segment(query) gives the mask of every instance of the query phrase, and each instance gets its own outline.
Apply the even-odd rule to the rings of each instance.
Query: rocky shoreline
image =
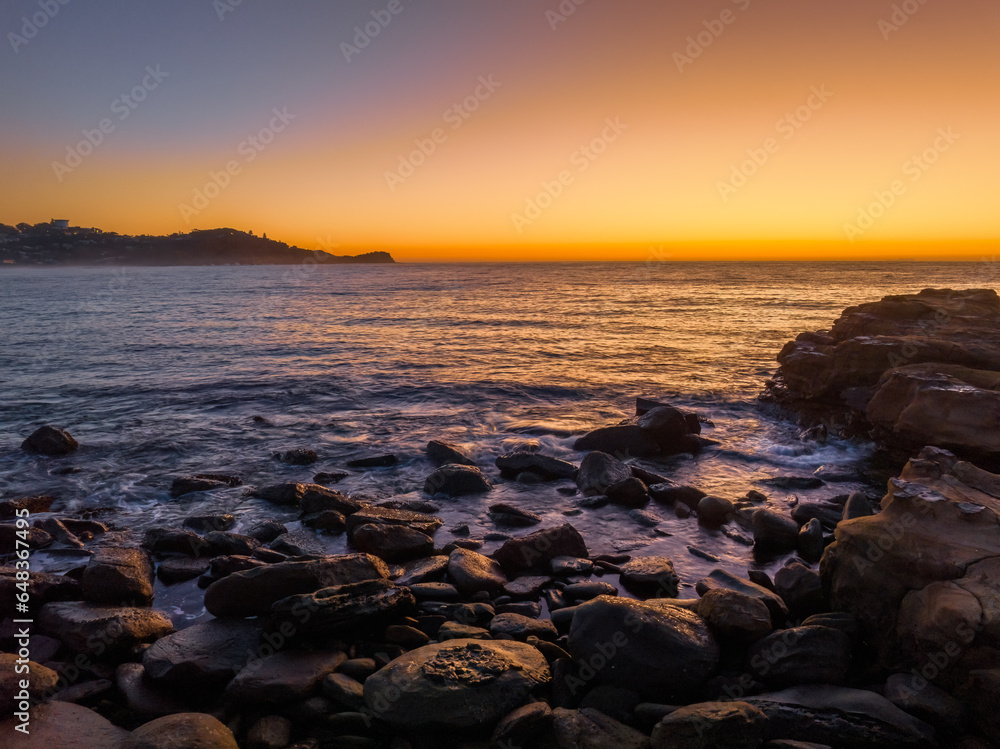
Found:
[[[0,627],[5,741],[11,747],[321,749],[328,747],[771,747],[989,747],[1000,740],[995,706],[1000,698],[1000,476],[994,474],[1000,418],[993,402],[1000,363],[1000,300],[992,291],[927,291],[848,309],[830,332],[805,333],[784,349],[766,397],[798,412],[812,440],[833,429],[868,434],[881,444],[886,463],[908,461],[877,508],[860,492],[777,512],[757,490],[740,499],[711,496],[634,465],[629,457],[695,454],[709,446],[698,416],[640,397],[634,418],[579,438],[580,465],[532,452],[502,454],[495,463],[505,479],[526,484],[574,480],[582,512],[616,503],[641,519],[649,504],[744,538],[762,554],[796,553],[773,577],[755,569],[745,579],[719,568],[696,583],[699,599],[680,599],[673,561],[662,556],[594,555],[571,521],[538,529],[541,518],[511,503],[492,503],[489,514],[506,539],[492,555],[481,554],[482,539],[461,536],[440,547],[436,500],[490,492],[490,480],[468,455],[444,442],[429,442],[425,498],[371,502],[330,489],[341,477],[328,471],[309,482],[248,488],[259,499],[298,513],[303,525],[320,533],[345,534],[352,554],[312,555],[276,520],[234,534],[233,515],[192,515],[177,527],[154,528],[138,539],[89,519],[52,515],[53,497],[26,497],[0,502],[0,583],[5,603],[26,592],[31,638],[24,644],[8,610]],[[197,579],[212,619],[179,630],[154,601],[154,579],[169,585]],[[74,548],[92,552],[86,564],[62,575],[32,572],[26,581],[15,565],[18,539],[33,549]],[[21,448],[42,455],[64,455],[78,448],[72,436],[56,427],[42,427]],[[176,478],[170,492],[177,497],[240,486],[238,476],[201,474]],[[309,466],[317,456],[305,448],[276,456],[285,463]],[[29,736],[15,731],[24,700],[31,703]],[[369,465],[391,465],[388,455],[366,459]],[[14,671],[24,654],[29,676]]]

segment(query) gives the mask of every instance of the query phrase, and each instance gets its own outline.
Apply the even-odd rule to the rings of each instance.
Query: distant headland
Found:
[[[65,220],[55,219],[49,222],[32,225],[21,223],[14,226],[0,224],[0,266],[79,265],[129,265],[152,266],[209,265],[277,265],[306,263],[327,264],[391,264],[395,262],[389,252],[379,251],[352,256],[338,256],[319,250],[307,250],[246,232],[228,228],[198,230],[166,236],[124,235],[93,228],[73,227]]]

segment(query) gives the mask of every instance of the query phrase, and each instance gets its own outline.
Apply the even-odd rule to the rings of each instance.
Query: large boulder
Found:
[[[548,662],[536,648],[520,642],[459,639],[425,646],[400,656],[364,682],[364,693],[368,714],[399,728],[442,730],[479,728],[495,724],[551,680]]]
[[[696,433],[700,431],[697,418],[664,404],[650,404],[654,406],[626,422],[613,426],[599,428],[579,438],[574,445],[574,449],[582,451],[600,451],[614,455],[644,457],[682,453],[697,453],[702,445]]]
[[[240,749],[231,731],[215,717],[201,713],[178,713],[153,720],[137,728],[122,745],[121,749]]]
[[[579,531],[568,522],[558,527],[542,529],[526,535],[509,539],[492,555],[508,576],[516,577],[532,571],[548,572],[552,560],[559,557],[588,558],[589,554],[585,541]]]
[[[68,702],[55,701],[35,706],[30,712],[30,722],[28,735],[15,729],[24,722],[15,716],[0,722],[0,733],[4,738],[4,746],[9,749],[125,749],[125,741],[129,736],[129,732],[111,723],[108,719],[85,707]]]
[[[632,478],[632,471],[628,466],[613,456],[601,451],[596,451],[588,454],[582,461],[576,477],[577,485],[584,494],[590,496],[605,494],[609,487],[622,481]]]
[[[268,614],[275,602],[291,595],[311,593],[327,587],[389,577],[389,570],[383,561],[368,553],[325,557],[308,561],[281,562],[231,574],[213,583],[205,592],[205,607],[216,617],[244,617]]]
[[[434,550],[434,541],[430,536],[408,526],[375,524],[366,524],[356,528],[353,534],[352,543],[358,551],[371,554],[389,562],[401,562],[431,555]]]
[[[848,635],[838,629],[811,625],[791,628],[774,632],[755,643],[747,652],[748,670],[755,678],[768,685],[777,688],[805,684],[842,684],[845,680],[851,658],[851,641]]]
[[[99,604],[129,603],[135,605],[149,605],[153,599],[154,568],[149,556],[141,550],[132,548],[106,548],[98,549],[90,559],[84,571],[82,581],[84,599]]]
[[[874,646],[883,665],[895,671],[919,670],[925,678],[955,688],[968,681],[968,672],[991,660],[1000,645],[1000,476],[983,471],[942,450],[927,448],[906,466],[899,478],[891,480],[879,514],[841,522],[836,531],[836,542],[827,548],[820,569],[834,609],[854,613],[865,638]]]
[[[39,428],[21,443],[21,448],[28,452],[56,457],[66,455],[78,449],[78,443],[67,430],[47,425]]]
[[[190,627],[157,640],[143,653],[143,663],[150,678],[175,684],[209,688],[221,688],[239,672],[259,647],[262,633],[261,625],[258,621],[213,619]]]
[[[109,658],[126,656],[137,645],[156,640],[173,632],[173,625],[165,614],[147,608],[104,606],[81,602],[54,602],[42,607],[39,618],[41,632],[64,642],[73,651],[97,657]]]
[[[320,633],[333,636],[361,631],[369,632],[396,619],[411,614],[416,605],[414,597],[408,588],[402,587],[382,578],[330,587],[311,593],[294,595],[276,602],[272,607],[273,617],[282,624],[282,631],[307,634]]]
[[[644,602],[618,597],[601,596],[579,606],[573,616],[569,636],[569,648],[579,665],[581,678],[599,683],[630,688],[659,701],[684,697],[700,690],[718,665],[720,648],[704,621],[696,614],[665,599],[656,599]]]

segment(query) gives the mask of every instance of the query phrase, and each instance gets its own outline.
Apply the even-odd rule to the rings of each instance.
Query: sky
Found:
[[[165,234],[226,226],[337,254],[385,249],[402,261],[492,260],[811,259],[974,257],[995,253],[1000,235],[1000,53],[1000,2],[986,0],[455,0],[4,0],[0,17],[0,223],[36,223],[54,218],[123,233]]]

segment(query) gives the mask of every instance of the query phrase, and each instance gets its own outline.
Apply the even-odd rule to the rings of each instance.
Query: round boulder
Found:
[[[122,749],[240,749],[231,731],[222,723],[212,716],[201,713],[178,713],[153,720],[137,728],[122,745]]]

